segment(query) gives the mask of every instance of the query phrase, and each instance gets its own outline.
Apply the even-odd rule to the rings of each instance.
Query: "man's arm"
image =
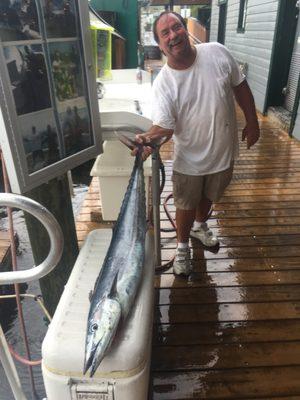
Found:
[[[259,126],[257,118],[255,105],[253,96],[251,91],[246,80],[245,80],[240,84],[232,89],[233,91],[237,102],[241,108],[245,116],[246,121],[246,125],[242,133],[242,140],[247,139],[247,147],[248,149],[258,141],[260,135]]]
[[[143,158],[144,160],[151,154],[153,149],[149,146],[146,145],[149,144],[153,142],[159,144],[166,141],[170,140],[175,130],[171,129],[166,129],[161,127],[157,125],[152,125],[152,127],[146,132],[145,133],[136,135],[136,142],[144,145],[143,152]],[[132,155],[136,155],[137,151],[137,147],[132,151]]]

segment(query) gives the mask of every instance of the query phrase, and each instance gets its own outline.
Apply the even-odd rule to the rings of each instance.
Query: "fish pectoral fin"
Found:
[[[90,302],[91,302],[94,292],[93,290],[90,290],[88,297]]]
[[[110,292],[108,296],[111,299],[113,299],[118,297],[117,293],[118,293],[117,289],[118,273],[119,272],[117,272],[113,280],[113,281]]]

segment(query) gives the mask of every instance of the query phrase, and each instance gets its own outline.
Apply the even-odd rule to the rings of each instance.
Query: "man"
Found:
[[[234,159],[238,152],[237,129],[233,93],[246,118],[246,126],[243,131],[242,139],[247,141],[248,149],[258,141],[259,129],[253,97],[249,87],[237,64],[227,49],[218,43],[206,43],[195,46],[190,44],[185,22],[179,14],[167,11],[162,13],[156,20],[153,28],[154,36],[161,50],[167,58],[167,62],[154,82],[153,88],[152,127],[148,132],[136,136],[136,141],[144,145],[144,159],[151,153],[151,148],[146,144],[164,137],[174,138],[173,191],[176,210],[177,238],[178,243],[173,267],[174,273],[187,275],[192,271],[188,244],[189,236],[199,239],[206,246],[212,247],[218,245],[218,240],[208,228],[206,222],[213,202],[218,201],[231,179]]]

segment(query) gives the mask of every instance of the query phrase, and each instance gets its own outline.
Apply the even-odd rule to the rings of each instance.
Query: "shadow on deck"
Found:
[[[175,277],[170,269],[155,277],[156,299],[152,357],[151,400],[218,399],[300,399],[300,201],[300,144],[265,118],[260,117],[262,137],[253,149],[247,150],[245,144],[241,145],[240,158],[236,163],[232,182],[220,202],[216,204],[208,224],[220,239],[220,248],[215,252],[205,249],[196,241],[191,241],[194,270],[192,275],[187,279]],[[100,216],[98,182],[94,179],[77,223],[79,241],[83,240],[88,231],[104,225],[95,221]],[[167,180],[162,198],[172,191],[170,179],[172,164],[172,145],[165,145],[161,153],[165,161]],[[177,243],[172,234],[164,234],[162,257],[165,262],[173,255]],[[169,226],[162,211],[162,225]],[[244,127],[240,116],[239,127]],[[174,207],[170,205],[170,209],[174,214]]]

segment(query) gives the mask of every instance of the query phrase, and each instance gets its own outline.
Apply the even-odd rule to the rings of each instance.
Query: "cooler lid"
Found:
[[[85,342],[88,315],[90,303],[88,298],[100,270],[111,239],[111,229],[99,229],[91,232],[88,236],[81,250],[47,333],[42,346],[43,366],[49,371],[55,374],[71,377],[83,377]],[[146,239],[146,259],[142,281],[133,309],[126,322],[117,334],[109,352],[100,365],[94,377],[112,377],[116,378],[133,376],[143,369],[147,360],[152,329],[153,297],[153,278],[154,274],[153,255],[153,234],[148,232]]]

